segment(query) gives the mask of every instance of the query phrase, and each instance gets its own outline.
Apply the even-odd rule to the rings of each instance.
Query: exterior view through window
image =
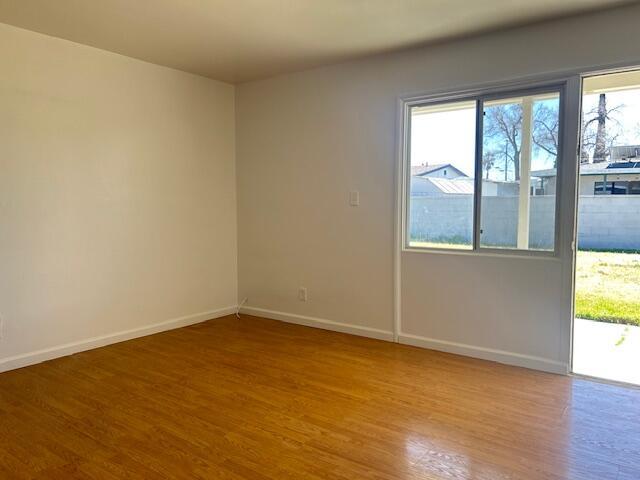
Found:
[[[483,247],[548,250],[554,250],[556,193],[555,174],[558,156],[559,107],[559,93],[519,97],[485,102],[483,124],[481,228],[480,242]],[[546,176],[553,171],[554,177]]]
[[[410,180],[408,189],[410,193],[409,210],[409,245],[413,247],[429,247],[463,249],[473,249],[475,148],[476,126],[476,101],[468,101],[427,106],[412,107],[410,117]]]
[[[409,106],[407,122],[409,143],[407,150],[406,246],[410,248],[426,248],[476,250],[482,249],[554,251],[557,195],[556,182],[559,158],[560,90],[553,89],[539,93],[486,98],[481,97],[447,103],[417,104]]]

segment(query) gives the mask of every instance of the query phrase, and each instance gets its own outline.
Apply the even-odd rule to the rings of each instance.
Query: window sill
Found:
[[[401,251],[403,253],[433,254],[440,255],[447,255],[470,256],[474,257],[507,258],[534,260],[543,260],[548,261],[561,262],[560,256],[554,252],[525,251],[521,252],[510,250],[501,250],[497,251],[493,250],[467,250],[445,249],[430,248],[408,247],[403,247]]]

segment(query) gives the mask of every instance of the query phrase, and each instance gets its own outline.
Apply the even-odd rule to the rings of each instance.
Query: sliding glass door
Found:
[[[579,374],[640,385],[640,70],[590,76],[584,78],[579,180],[577,252],[576,267],[573,371]]]

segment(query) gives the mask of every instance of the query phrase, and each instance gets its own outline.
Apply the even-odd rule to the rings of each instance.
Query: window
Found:
[[[429,102],[411,101],[406,104],[407,143],[405,147],[406,182],[405,247],[411,248],[503,251],[508,250],[555,252],[556,215],[561,114],[561,87],[513,94],[478,96],[451,102]]]
[[[615,195],[626,195],[627,193],[627,182],[612,182],[612,184],[611,193]]]
[[[548,94],[501,99],[484,102],[482,160],[486,173],[482,181],[480,246],[484,247],[518,249],[553,250],[555,233],[555,195],[532,195],[541,179],[540,174],[546,170],[556,170],[558,154],[559,92]]]
[[[610,193],[611,183],[609,182],[595,182],[594,185],[594,195],[601,195]]]
[[[613,182],[594,182],[594,195],[633,195],[640,194],[640,182],[632,181],[617,181]]]
[[[431,247],[453,249],[473,249],[475,144],[476,126],[476,101],[467,101],[424,106],[418,105],[410,107],[409,118],[410,144],[409,153],[409,186],[408,245],[412,247]],[[456,178],[447,175],[447,169],[442,169],[443,165],[452,165],[462,173]]]

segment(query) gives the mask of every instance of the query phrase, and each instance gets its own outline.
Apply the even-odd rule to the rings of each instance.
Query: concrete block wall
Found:
[[[578,225],[578,247],[585,249],[611,249],[640,250],[640,196],[580,196]],[[410,213],[410,233],[412,240],[461,243],[471,243],[473,232],[473,197],[469,195],[444,197],[412,197]],[[517,227],[518,198],[514,196],[482,197],[481,237],[483,246],[516,247]],[[553,247],[555,216],[555,197],[550,196],[531,197],[530,228],[530,247],[537,249],[549,249]]]
[[[579,205],[578,230],[578,247],[582,249],[605,249],[640,250],[640,196],[614,195],[600,196],[580,196]]]
[[[473,195],[461,195],[446,197],[412,197],[410,204],[410,236],[411,240],[451,243],[471,243],[473,235]]]

